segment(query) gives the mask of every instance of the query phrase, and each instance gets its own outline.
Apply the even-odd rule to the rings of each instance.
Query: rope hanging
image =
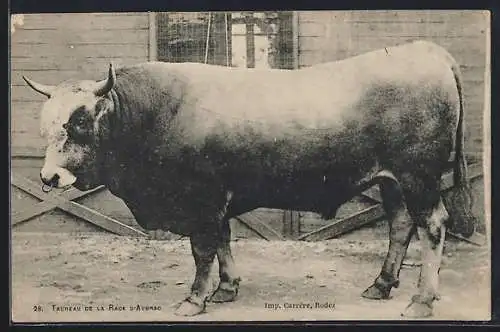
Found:
[[[225,46],[226,66],[230,68],[229,47],[229,42],[228,27],[229,29],[228,14],[226,13],[224,14],[225,24]],[[207,28],[207,33],[205,49],[204,63],[207,64],[208,60],[209,46],[211,28],[212,20],[212,13],[209,13]]]
[[[205,50],[205,54],[204,63],[207,64],[208,60],[209,42],[210,38],[211,22],[212,17],[212,13],[209,13],[207,29],[206,46]]]

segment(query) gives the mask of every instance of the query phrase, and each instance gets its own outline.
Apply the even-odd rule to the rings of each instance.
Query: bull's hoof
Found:
[[[238,293],[238,288],[236,287],[230,288],[226,288],[219,286],[217,289],[213,294],[210,299],[211,302],[220,303],[225,302],[229,302],[234,301]]]
[[[411,302],[406,308],[402,314],[401,312],[401,316],[411,318],[424,318],[429,317],[433,315],[433,306],[431,301],[424,302],[416,301],[415,297],[414,297]]]
[[[197,301],[193,301],[193,300],[189,298],[183,301],[182,301],[175,311],[175,315],[182,316],[194,316],[203,313],[205,310],[205,303],[203,302],[198,303]]]
[[[391,288],[385,288],[378,284],[374,283],[362,293],[362,297],[364,298],[376,300],[388,299],[390,295],[390,292]]]
[[[463,226],[460,232],[465,238],[470,238],[474,233],[476,229],[476,224],[478,224],[478,221],[475,219],[477,218],[472,217],[470,221]]]

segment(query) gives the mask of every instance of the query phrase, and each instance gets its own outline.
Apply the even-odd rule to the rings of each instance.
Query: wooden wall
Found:
[[[148,13],[124,13],[120,14],[102,13],[77,14],[25,14],[23,25],[17,26],[11,37],[11,125],[12,139],[11,143],[13,155],[41,155],[46,143],[39,137],[39,113],[45,97],[36,93],[28,87],[22,79],[23,75],[45,84],[56,84],[66,79],[73,78],[101,79],[106,76],[108,64],[111,60],[117,66],[142,62],[148,60],[149,28]]]
[[[15,30],[11,35],[11,149],[12,157],[11,164],[13,173],[39,183],[39,174],[46,142],[39,135],[39,114],[45,98],[31,90],[22,79],[22,74],[43,84],[56,84],[69,78],[92,79],[106,78],[109,61],[112,61],[117,67],[147,61],[149,56],[149,20],[148,13],[87,13],[85,14],[25,14],[21,25],[16,25]],[[17,225],[15,229],[21,231],[69,232],[92,231],[98,229],[86,222],[59,211],[53,211]],[[111,195],[107,190],[79,201],[87,206],[111,216],[126,224],[136,227],[136,222],[122,201]],[[39,201],[13,187],[11,193],[12,212],[21,212]]]
[[[489,21],[486,13],[477,11],[383,11],[375,12],[371,11],[329,12],[299,12],[298,24],[299,66],[302,67],[328,61],[338,60],[380,48],[404,43],[417,39],[423,39],[435,42],[448,50],[461,66],[464,80],[466,123],[469,136],[465,146],[469,153],[477,153],[482,151],[482,130],[484,95],[484,82],[486,51],[486,37]]]
[[[37,94],[27,87],[20,76],[25,75],[44,84],[56,84],[66,79],[77,78],[99,79],[105,77],[109,60],[118,66],[150,60],[156,26],[147,13],[95,14],[62,14],[24,15],[24,21],[11,36],[11,147],[13,172],[38,183],[45,141],[39,137],[39,114],[44,97]],[[298,12],[298,62],[300,67],[344,58],[377,48],[393,45],[419,38],[435,41],[448,49],[460,63],[464,74],[467,120],[471,137],[467,142],[468,151],[481,151],[481,129],[484,83],[486,17],[481,14],[453,14],[419,13],[313,12]],[[17,225],[15,229],[29,231],[64,232],[94,231],[98,229],[86,222],[62,212],[51,212]],[[87,206],[131,226],[139,228],[131,214],[122,201],[113,196],[107,190],[78,201]],[[282,211],[261,209],[253,213],[250,219],[259,219],[281,234],[285,225]],[[39,202],[20,190],[12,188],[12,212],[18,212]],[[314,214],[301,213],[300,233],[306,233],[330,222],[321,220]],[[255,232],[245,227],[244,223],[232,220],[233,237],[256,237]],[[356,200],[342,207],[338,217],[353,213],[366,205]]]
[[[100,79],[106,76],[110,60],[118,67],[156,59],[156,18],[148,13],[91,13],[89,14],[38,14],[24,15],[22,23],[15,26],[15,30],[11,35],[11,108],[10,112],[11,136],[11,165],[13,174],[39,184],[39,172],[42,166],[46,141],[39,136],[39,114],[45,98],[31,90],[22,79],[23,75],[44,84],[56,84],[67,79]],[[14,229],[18,231],[69,232],[103,231],[87,222],[56,209],[17,224]],[[76,202],[137,229],[141,229],[124,203],[105,190],[80,199]],[[41,202],[13,185],[11,189],[11,213],[22,214]],[[282,215],[277,211],[257,211],[248,217],[259,225],[259,220],[265,219],[267,225],[281,234]],[[234,238],[243,237],[260,237],[253,230],[236,220],[231,220]],[[262,234],[269,233],[269,229],[263,228]]]
[[[231,25],[230,17],[226,17],[225,13],[210,13],[188,12],[177,13],[167,12],[156,13],[157,25],[157,60],[168,62],[197,62],[204,63],[207,37],[207,26],[210,18],[210,33],[207,58],[207,63],[225,66],[227,62],[226,47],[226,37],[228,37],[229,48],[230,47],[231,37]],[[226,32],[225,18],[228,18],[227,33]]]

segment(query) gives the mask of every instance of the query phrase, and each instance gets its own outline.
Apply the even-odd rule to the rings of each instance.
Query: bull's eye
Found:
[[[68,122],[66,130],[71,141],[82,143],[87,143],[92,141],[93,127],[93,120],[91,114],[83,107],[82,107],[74,111]]]
[[[89,126],[89,119],[86,119],[82,117],[82,118],[75,119],[71,124],[72,131],[76,131],[76,133],[80,133],[87,130]]]

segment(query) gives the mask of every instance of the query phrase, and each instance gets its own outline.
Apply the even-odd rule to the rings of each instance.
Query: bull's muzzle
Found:
[[[48,191],[52,188],[63,188],[67,187],[71,185],[76,182],[76,177],[72,173],[65,169],[60,167],[50,167],[44,166],[40,173],[40,178],[44,185],[44,191]],[[46,190],[45,186],[47,186],[50,188]]]

